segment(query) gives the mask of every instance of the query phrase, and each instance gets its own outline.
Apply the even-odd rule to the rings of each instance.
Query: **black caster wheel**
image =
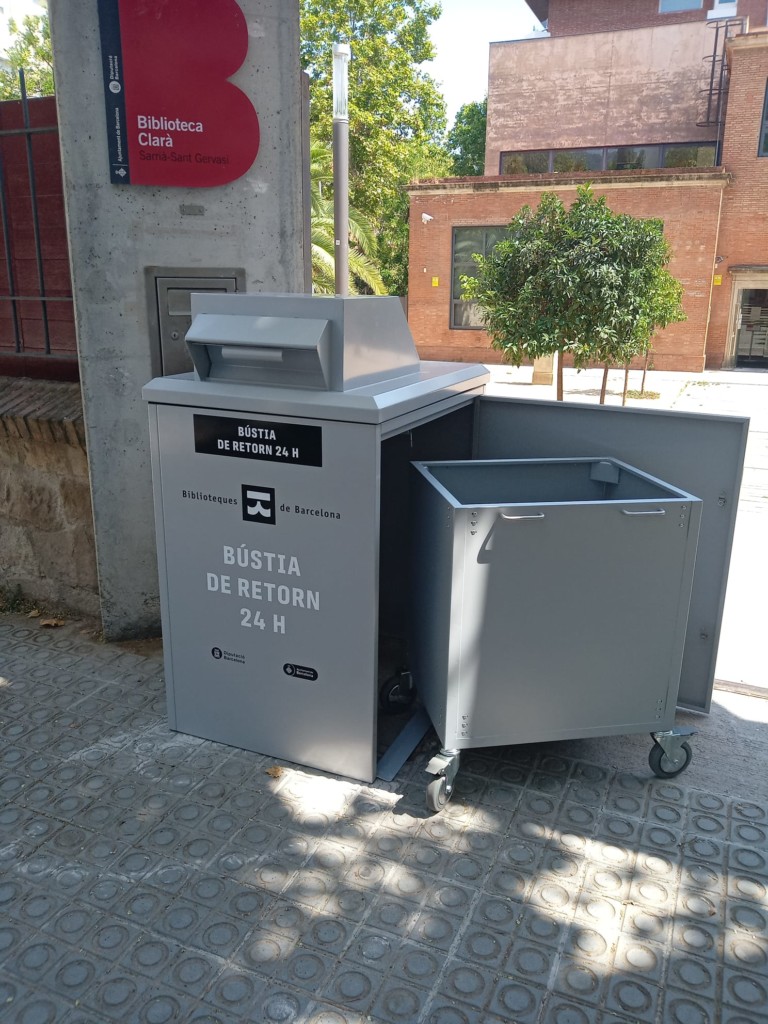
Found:
[[[655,743],[650,752],[648,760],[651,769],[656,776],[663,779],[674,778],[683,772],[688,766],[692,758],[692,750],[687,742],[682,742],[680,749],[680,759],[676,762],[670,759],[667,754],[659,743]]]
[[[409,672],[401,672],[387,679],[379,691],[379,711],[384,714],[397,714],[407,710],[413,705],[415,697],[415,689]]]

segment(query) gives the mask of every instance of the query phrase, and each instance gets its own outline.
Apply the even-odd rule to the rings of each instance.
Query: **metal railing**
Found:
[[[38,186],[40,177],[33,139],[42,135],[58,135],[58,123],[33,125],[24,72],[19,70],[20,99],[3,102],[20,104],[21,122],[20,127],[0,128],[0,224],[4,265],[0,262],[0,374],[77,380],[78,368],[74,340],[73,302],[66,241],[57,251],[45,253]],[[49,228],[66,240],[66,227],[63,209],[63,190],[59,173],[49,165],[45,171],[55,178],[55,195],[62,197]],[[52,289],[47,284],[47,262],[51,257],[59,262],[60,286]],[[5,140],[23,138],[25,155],[9,151]],[[20,192],[18,185],[25,172],[29,193]],[[31,260],[25,256],[30,233],[34,255]]]
[[[697,126],[715,128],[717,133],[717,164],[721,163],[722,134],[724,125],[729,81],[728,68],[726,57],[726,45],[729,39],[748,30],[748,20],[742,17],[710,21],[709,27],[714,33],[712,52],[702,60],[708,65],[707,78],[707,85],[701,90],[705,101],[703,115]]]

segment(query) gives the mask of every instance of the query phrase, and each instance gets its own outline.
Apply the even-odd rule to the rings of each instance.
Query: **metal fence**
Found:
[[[2,259],[0,263],[0,374],[76,380],[78,375],[72,295],[55,102],[53,97],[28,98],[23,70],[19,72],[20,99],[0,102],[0,230],[2,234]]]

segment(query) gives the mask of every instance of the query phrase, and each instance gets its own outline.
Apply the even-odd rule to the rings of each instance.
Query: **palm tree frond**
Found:
[[[335,294],[335,230],[332,192],[333,180],[333,160],[330,148],[318,140],[311,140],[309,156],[310,168],[311,253],[313,291],[317,294]],[[379,295],[387,293],[378,265],[373,256],[376,249],[376,229],[362,213],[349,207],[349,249],[350,293],[357,294],[361,285],[368,291]]]

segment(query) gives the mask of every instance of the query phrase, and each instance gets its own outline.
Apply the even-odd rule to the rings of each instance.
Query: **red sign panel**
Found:
[[[259,149],[259,120],[250,98],[229,80],[244,62],[248,47],[248,32],[244,15],[235,0],[165,0],[161,3],[149,3],[145,0],[98,0],[108,129],[111,181],[116,184],[193,187],[221,186],[242,176],[252,165]]]

